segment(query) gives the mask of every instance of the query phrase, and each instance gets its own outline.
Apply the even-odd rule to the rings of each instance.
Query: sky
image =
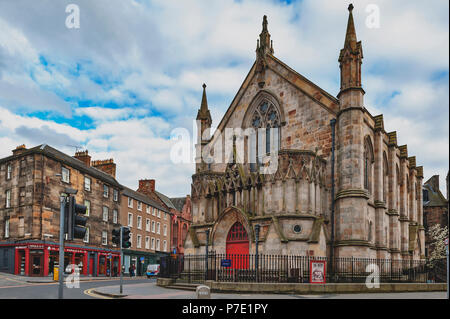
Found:
[[[261,30],[262,16],[266,15],[276,57],[335,97],[339,92],[339,52],[344,43],[349,1],[323,0],[282,1],[278,0],[203,1],[137,0],[0,0],[0,158],[11,155],[11,150],[22,143],[29,147],[45,143],[73,156],[76,150],[88,150],[93,160],[113,158],[117,166],[116,178],[124,185],[136,190],[139,179],[155,179],[157,190],[173,198],[188,195],[195,164],[175,164],[170,159],[170,150],[176,142],[171,138],[174,128],[184,128],[193,133],[194,121],[201,102],[203,82],[207,84],[206,92],[214,126],[219,123],[255,60],[256,41]],[[363,47],[362,84],[365,91],[365,106],[372,115],[384,114],[386,132],[397,131],[398,145],[407,144],[409,156],[416,156],[417,166],[424,166],[424,181],[436,174],[440,175],[440,188],[445,196],[445,180],[449,167],[449,4],[447,0],[413,1],[353,0],[356,34]],[[65,9],[71,3],[79,7],[79,28],[68,28],[65,21],[74,13]]]

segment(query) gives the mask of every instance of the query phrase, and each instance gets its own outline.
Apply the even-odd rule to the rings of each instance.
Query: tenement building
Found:
[[[125,269],[124,273],[129,273],[130,266],[134,264],[137,276],[144,275],[148,264],[159,264],[161,256],[168,255],[170,251],[171,227],[171,214],[169,209],[165,206],[146,195],[146,190],[153,188],[154,191],[155,180],[140,180],[138,192],[124,186],[122,193],[121,210],[121,224],[130,228],[130,239],[131,247],[128,249],[124,249],[124,263]]]
[[[319,256],[385,258],[404,260],[424,258],[424,235],[422,204],[422,190],[423,168],[416,165],[416,158],[408,154],[407,145],[398,145],[397,133],[384,130],[383,115],[372,116],[365,104],[361,72],[363,56],[362,42],[357,40],[352,12],[354,6],[350,5],[344,44],[338,55],[340,71],[340,91],[336,98],[276,58],[265,15],[256,50],[256,59],[212,137],[210,131],[212,120],[207,101],[205,84],[197,117],[198,135],[196,149],[196,169],[192,179],[191,197],[193,220],[185,245],[185,254],[204,254],[206,244],[217,253],[255,253],[256,235],[255,226],[259,225],[258,248],[260,253]]]
[[[113,160],[93,161],[87,151],[77,152],[74,157],[63,153],[48,145],[44,144],[28,149],[22,145],[13,150],[11,156],[0,159],[0,271],[29,276],[46,276],[53,272],[53,266],[59,264],[60,196],[67,196],[67,188],[78,191],[75,196],[76,202],[86,206],[88,219],[85,238],[65,242],[64,251],[64,265],[74,264],[79,265],[81,274],[97,276],[110,274],[113,269],[119,270],[120,255],[118,249],[110,241],[112,229],[118,225],[121,185],[115,180],[115,164]]]

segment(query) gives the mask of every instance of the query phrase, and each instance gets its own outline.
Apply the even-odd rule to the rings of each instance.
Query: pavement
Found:
[[[446,292],[414,292],[410,293],[375,293],[353,294],[332,294],[310,295],[278,294],[274,294],[236,293],[232,294],[226,293],[211,293],[211,299],[302,299],[391,299],[446,299]],[[196,292],[185,290],[161,287],[156,285],[156,282],[151,282],[123,285],[123,293],[120,295],[120,285],[115,285],[95,288],[90,290],[91,296],[99,298],[113,298],[136,299],[196,299]]]
[[[53,280],[53,274],[48,276],[42,277],[34,277],[18,275],[7,273],[0,272],[0,278],[2,279],[26,283],[53,283],[58,282]],[[115,279],[119,279],[121,277],[112,277],[102,276],[96,277],[80,275],[79,281],[102,281]],[[123,280],[130,280],[143,279],[147,276],[138,276],[130,277],[124,275]],[[70,274],[64,274],[64,279],[67,278]]]

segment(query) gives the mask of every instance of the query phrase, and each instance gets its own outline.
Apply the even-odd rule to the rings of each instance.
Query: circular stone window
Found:
[[[301,233],[302,229],[303,228],[299,225],[297,224],[293,226],[293,229],[294,233]]]

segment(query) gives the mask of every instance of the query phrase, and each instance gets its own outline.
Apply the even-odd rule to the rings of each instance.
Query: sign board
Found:
[[[231,259],[222,259],[221,262],[221,266],[224,267],[231,267]]]
[[[176,248],[173,249],[173,254],[176,254]]]
[[[144,263],[145,258],[144,257],[140,257],[140,262],[143,263]]]
[[[310,283],[326,284],[326,261],[312,260],[310,262]]]

